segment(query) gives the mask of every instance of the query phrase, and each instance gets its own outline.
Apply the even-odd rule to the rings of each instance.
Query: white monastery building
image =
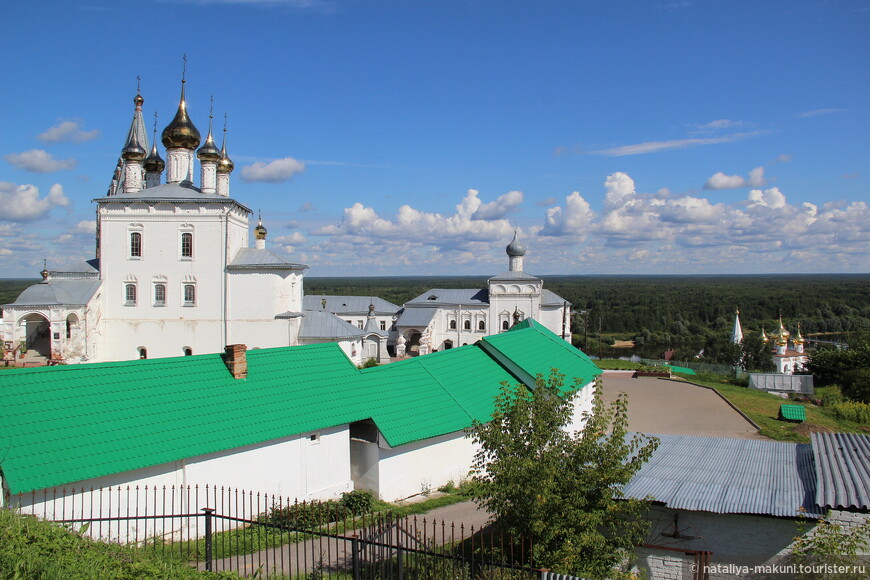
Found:
[[[26,289],[13,304],[3,305],[2,337],[5,357],[12,360],[33,349],[52,362],[79,363],[182,356],[222,352],[226,344],[245,344],[252,349],[336,341],[356,365],[372,358],[385,363],[392,356],[412,356],[469,344],[485,336],[502,332],[517,322],[532,317],[559,336],[570,341],[570,304],[544,287],[542,280],[522,271],[525,249],[516,236],[507,248],[510,270],[489,280],[488,288],[480,290],[431,290],[401,307],[375,297],[321,296],[303,298],[303,279],[308,266],[266,249],[267,232],[260,219],[253,229],[254,247],[250,247],[251,209],[230,196],[230,178],[235,166],[227,153],[226,126],[220,149],[214,142],[211,113],[205,142],[189,116],[182,79],[180,102],[175,116],[162,132],[166,161],[158,154],[156,123],[150,150],[142,113],[143,97],[137,92],[132,122],[107,195],[96,199],[96,258],[78,266],[58,269],[43,268],[41,282]]]

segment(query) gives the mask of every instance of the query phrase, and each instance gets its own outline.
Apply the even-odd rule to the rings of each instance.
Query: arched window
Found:
[[[186,232],[181,234],[181,256],[184,258],[192,258],[193,252],[193,233]]]
[[[466,330],[471,330],[471,321],[469,320],[465,320],[463,325],[463,329]]]
[[[503,320],[505,321],[502,321],[502,330],[508,330],[509,328],[509,324],[507,320]]]
[[[140,347],[137,349],[139,356],[140,359],[147,359],[147,349],[144,347]]]
[[[192,348],[188,347],[184,347],[183,350],[183,355],[186,356],[191,356],[192,354]]]
[[[449,329],[454,330],[457,328],[456,320],[450,320],[449,323]]]
[[[154,284],[154,306],[165,306],[166,294],[166,285],[162,283]]]
[[[129,283],[125,285],[125,306],[135,306],[137,299],[137,288],[135,284],[129,284]]]
[[[141,233],[137,232],[132,232],[130,235],[130,257],[142,257],[142,237]]]
[[[184,284],[184,306],[195,306],[195,285],[191,284]]]
[[[485,331],[485,329],[486,325],[484,320],[480,320],[478,323],[478,330],[481,331]]]

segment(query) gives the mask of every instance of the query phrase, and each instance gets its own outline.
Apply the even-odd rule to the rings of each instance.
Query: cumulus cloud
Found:
[[[268,163],[260,162],[256,162],[242,168],[242,179],[246,182],[258,182],[279,183],[289,180],[293,175],[303,172],[305,168],[305,164],[292,157],[287,157],[272,161]]]
[[[96,229],[96,220],[85,220],[77,223],[74,229],[75,233],[91,234],[95,233]]]
[[[38,140],[51,143],[60,142],[70,142],[79,143],[89,141],[98,137],[100,133],[97,129],[86,131],[82,128],[81,122],[76,120],[68,120],[66,121],[61,121],[46,130],[37,136]]]
[[[519,191],[514,190],[500,196],[494,201],[485,203],[481,203],[472,216],[472,219],[482,219],[487,220],[504,218],[519,207],[523,200],[523,193]],[[469,195],[472,191],[475,197],[480,193],[475,190],[469,190]]]
[[[556,236],[571,235],[583,240],[588,232],[589,226],[596,215],[591,209],[590,205],[579,192],[575,191],[566,197],[564,208],[560,206],[547,209],[545,217],[545,224],[539,235],[546,236]]]
[[[64,195],[62,186],[58,184],[52,185],[47,196],[40,198],[38,188],[32,185],[17,185],[12,183],[0,182],[0,220],[18,222],[31,221],[45,217],[53,207],[66,207],[70,206],[70,200]]]
[[[64,170],[70,170],[76,168],[77,162],[74,158],[62,159],[56,159],[49,153],[41,149],[33,149],[19,153],[13,153],[5,156],[6,161],[15,166],[28,172],[43,173],[49,173]]]
[[[748,203],[749,207],[759,206],[777,209],[786,206],[786,200],[785,195],[776,187],[774,187],[763,191],[758,189],[751,190],[748,195]]]
[[[298,232],[293,233],[288,235],[276,237],[274,240],[275,243],[281,245],[300,245],[306,243],[306,237],[302,233]]]
[[[732,189],[746,187],[762,187],[767,184],[764,175],[764,167],[760,166],[750,171],[747,178],[737,175],[727,175],[721,172],[717,172],[706,181],[703,187],[704,189],[713,190]]]

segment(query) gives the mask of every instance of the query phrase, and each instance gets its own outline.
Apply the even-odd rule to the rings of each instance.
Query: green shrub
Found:
[[[260,522],[294,529],[304,529],[317,527],[324,524],[345,519],[348,510],[339,502],[330,500],[325,502],[314,501],[298,503],[280,507],[273,507],[267,514],[263,514],[258,518]]]
[[[669,374],[671,371],[670,367],[662,365],[652,365],[642,364],[637,368],[637,372],[646,373],[652,372],[657,373],[665,373]]]
[[[340,503],[347,511],[356,516],[368,513],[372,511],[374,500],[372,492],[368,490],[353,490],[353,491],[342,493]]]
[[[870,404],[850,401],[836,403],[830,407],[831,414],[838,418],[862,424],[870,424]]]

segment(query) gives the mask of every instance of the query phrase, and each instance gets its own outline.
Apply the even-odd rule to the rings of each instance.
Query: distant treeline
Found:
[[[870,274],[852,275],[759,275],[737,276],[544,276],[544,286],[571,302],[575,313],[572,321],[574,334],[596,336],[600,327],[604,335],[618,334],[638,338],[641,343],[666,344],[699,344],[711,338],[729,336],[738,306],[744,333],[758,332],[763,325],[768,332],[775,330],[780,314],[791,332],[799,321],[803,335],[820,332],[839,333],[870,330]],[[308,277],[305,281],[305,294],[325,294],[377,296],[400,305],[432,288],[485,288],[485,277],[416,277],[326,278]],[[37,280],[0,279],[0,304],[12,302],[23,289]]]

